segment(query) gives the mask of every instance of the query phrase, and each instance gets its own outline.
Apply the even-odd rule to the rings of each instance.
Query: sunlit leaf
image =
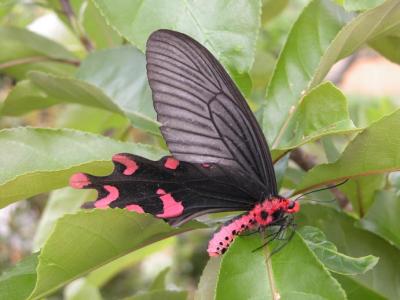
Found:
[[[400,136],[396,130],[388,130],[391,128],[400,128],[400,109],[396,112],[374,123],[369,127],[363,130],[347,147],[339,159],[335,163],[318,165],[308,172],[298,187],[298,192],[320,185],[344,179],[344,178],[362,176],[393,171],[400,169]]]
[[[250,70],[254,57],[254,48],[260,22],[261,4],[259,0],[252,1],[240,0],[235,1],[219,0],[209,0],[206,5],[201,1],[193,1],[171,0],[166,2],[161,0],[127,1],[115,1],[95,0],[94,2],[111,25],[130,42],[143,50],[150,34],[157,29],[173,29],[190,35],[204,45],[229,69],[236,69],[240,74]]]

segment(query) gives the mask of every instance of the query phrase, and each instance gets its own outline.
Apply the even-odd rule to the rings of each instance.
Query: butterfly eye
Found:
[[[290,201],[288,207],[288,209],[293,209],[295,206],[295,201]]]

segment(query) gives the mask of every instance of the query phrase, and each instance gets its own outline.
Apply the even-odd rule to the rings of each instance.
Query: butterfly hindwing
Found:
[[[229,167],[228,171],[234,173],[238,170],[247,174],[245,180],[258,181],[260,189],[258,201],[265,197],[277,194],[276,181],[272,162],[265,138],[254,116],[245,100],[225,70],[206,48],[191,38],[183,34],[168,30],[158,30],[151,35],[147,43],[147,72],[158,120],[162,124],[161,130],[171,152],[178,160],[196,163],[212,163]]]
[[[101,208],[116,207],[123,208],[141,213],[145,212],[150,213],[160,218],[168,219],[175,223],[183,221],[195,215],[200,215],[210,212],[236,210],[249,210],[252,206],[254,197],[251,193],[252,186],[241,186],[240,182],[234,182],[239,178],[243,178],[240,174],[231,179],[223,167],[211,164],[193,164],[179,161],[171,157],[165,157],[156,162],[130,154],[124,153],[114,155],[113,160],[115,166],[112,174],[101,177],[79,173],[74,175],[71,179],[71,186],[78,188],[96,189],[98,193],[97,200],[84,206],[89,207]]]

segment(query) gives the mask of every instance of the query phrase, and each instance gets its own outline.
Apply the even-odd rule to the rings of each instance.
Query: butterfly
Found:
[[[101,177],[80,173],[73,175],[69,181],[73,188],[96,189],[98,193],[97,200],[84,204],[85,208],[122,208],[139,213],[148,213],[166,220],[173,225],[178,225],[203,214],[232,211],[245,211],[227,222],[215,232],[209,242],[207,251],[211,257],[223,254],[235,238],[247,230],[259,230],[276,224],[284,229],[291,221],[291,215],[299,210],[299,202],[279,196],[272,159],[265,137],[246,101],[228,74],[214,56],[202,45],[187,35],[174,31],[161,29],[152,33],[147,42],[146,58],[148,79],[158,120],[161,124],[160,130],[172,155],[153,161],[132,154],[124,153],[113,155],[114,169],[111,175]]]

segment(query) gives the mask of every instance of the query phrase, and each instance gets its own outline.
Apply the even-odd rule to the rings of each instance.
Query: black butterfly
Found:
[[[158,161],[153,161],[131,154],[118,154],[113,157],[115,168],[112,174],[104,177],[98,177],[80,173],[74,175],[70,180],[71,187],[95,189],[99,192],[97,200],[84,206],[100,208],[118,207],[141,213],[146,212],[167,220],[172,224],[179,224],[200,215],[216,212],[241,210],[246,212],[228,222],[216,232],[210,241],[208,249],[210,257],[224,253],[235,236],[247,229],[259,229],[273,224],[285,227],[289,219],[287,215],[299,211],[299,202],[286,199],[278,195],[277,187],[273,165],[265,138],[254,116],[245,100],[225,70],[207,49],[187,35],[169,30],[158,30],[151,35],[147,43],[147,74],[153,94],[154,105],[163,136],[173,157],[165,157]]]

